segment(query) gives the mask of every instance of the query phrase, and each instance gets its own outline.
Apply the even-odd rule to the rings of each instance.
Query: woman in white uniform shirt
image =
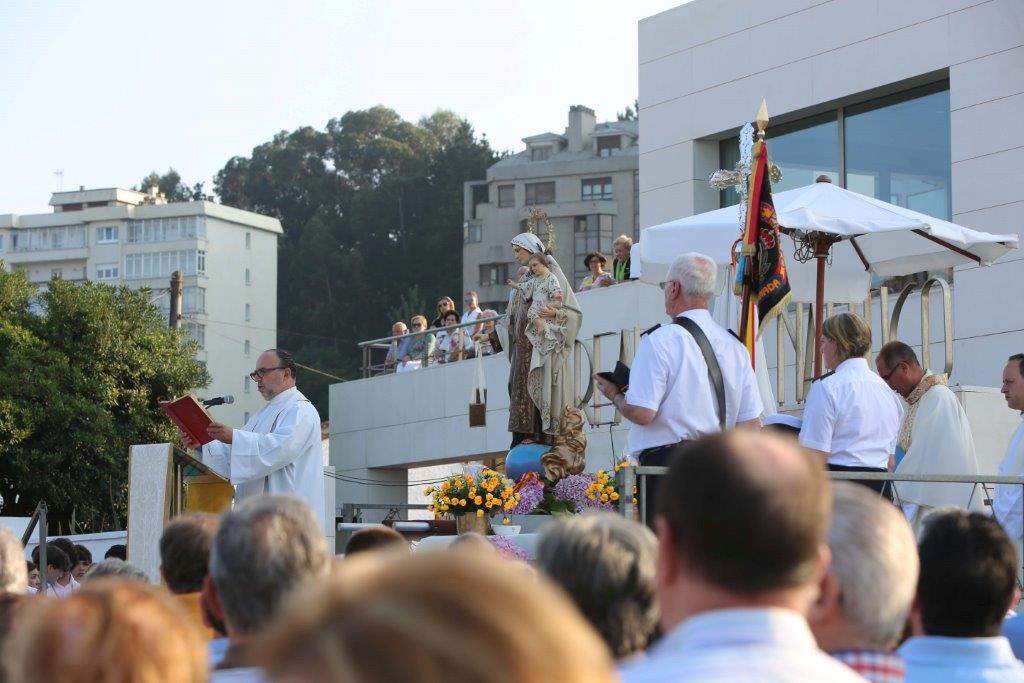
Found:
[[[882,378],[869,368],[866,357],[871,348],[871,331],[867,322],[855,313],[841,313],[825,320],[823,324],[822,348],[825,365],[833,371],[814,381],[807,398],[799,440],[802,445],[820,453],[830,471],[885,472],[890,469],[903,409],[899,399]],[[862,481],[861,483],[880,492],[888,492],[890,488],[880,481]]]

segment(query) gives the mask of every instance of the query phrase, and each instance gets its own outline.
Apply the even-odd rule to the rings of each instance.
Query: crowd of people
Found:
[[[495,329],[498,313],[492,309],[481,310],[477,293],[470,290],[464,298],[464,311],[460,316],[451,297],[443,297],[438,300],[435,319],[428,324],[426,316],[419,314],[412,316],[408,324],[402,321],[395,322],[392,327],[392,336],[401,338],[390,341],[385,361],[385,372],[407,372],[438,363],[448,363],[501,352],[502,346]]]
[[[463,313],[459,314],[454,300],[446,295],[437,301],[435,316],[429,324],[426,315],[416,314],[408,322],[396,321],[391,327],[392,337],[401,337],[390,341],[384,364],[384,372],[406,372],[439,363],[449,363],[502,352],[503,346],[495,328],[499,313],[492,309],[481,309],[477,292],[468,291],[463,301]],[[579,292],[613,285],[630,279],[630,251],[634,242],[628,235],[621,235],[612,242],[613,256],[612,271],[605,271],[607,257],[600,252],[591,252],[584,257],[584,264],[591,273],[582,280]],[[513,291],[518,285],[516,280],[510,278],[507,283]],[[517,273],[517,279],[526,272],[528,266],[522,266]]]
[[[24,549],[12,532],[0,527],[0,629],[4,679],[13,683],[60,680],[72,671],[75,681],[206,681],[500,682],[687,681],[1024,681],[1019,645],[1001,634],[1016,627],[1018,553],[1001,525],[990,516],[960,508],[940,508],[925,514],[916,543],[910,523],[890,501],[861,485],[829,481],[825,468],[793,439],[762,430],[734,429],[676,447],[658,501],[653,529],[603,510],[554,521],[542,530],[534,558],[526,563],[476,535],[461,536],[445,550],[416,551],[402,535],[386,527],[365,528],[352,536],[343,556],[332,556],[311,506],[294,496],[251,496],[220,516],[192,512],[170,522],[160,538],[159,585],[120,558],[87,566],[80,581],[73,579],[61,538],[47,547],[47,577],[70,589],[30,595]]]

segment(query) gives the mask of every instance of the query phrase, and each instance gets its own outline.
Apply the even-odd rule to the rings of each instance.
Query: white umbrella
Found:
[[[987,266],[1018,245],[1017,234],[994,235],[964,227],[835,186],[827,181],[773,194],[778,221],[783,231],[782,245],[795,301],[815,301],[816,346],[819,339],[823,301],[851,301],[865,298],[870,283],[869,274],[892,276],[945,268],[972,262]],[[730,263],[731,246],[740,234],[737,206],[733,206],[643,229],[639,245],[642,279],[652,282],[662,280],[670,262],[681,253],[692,251],[704,252],[724,267]],[[798,243],[808,246],[817,256],[802,264],[793,257]],[[816,348],[816,360],[820,358],[820,350]]]

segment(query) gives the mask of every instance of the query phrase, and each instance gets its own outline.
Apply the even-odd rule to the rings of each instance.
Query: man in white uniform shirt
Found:
[[[206,430],[216,440],[202,447],[202,461],[234,484],[236,502],[252,496],[267,494],[293,494],[306,501],[313,509],[321,526],[325,523],[324,483],[320,420],[317,410],[295,386],[295,363],[290,353],[282,349],[270,349],[259,355],[256,370],[250,375],[267,404],[239,430],[214,421]],[[199,445],[185,437],[187,446],[195,448]]]
[[[1022,536],[1024,536],[1024,515],[1022,509],[1022,487],[1017,485],[997,484],[995,488],[993,513],[1016,547],[1019,556],[1022,556]],[[1003,372],[1001,391],[1010,409],[1020,412],[1024,418],[1024,354],[1016,354],[1009,358]],[[1024,419],[1012,437],[1005,456],[997,470],[1000,476],[1024,476]]]
[[[692,251],[677,257],[669,268],[666,282],[662,283],[666,314],[674,319],[681,317],[693,321],[706,336],[721,372],[724,393],[725,415],[719,415],[718,398],[709,375],[709,366],[695,336],[679,324],[661,325],[645,334],[636,352],[626,392],[600,376],[594,376],[600,390],[632,425],[629,432],[629,452],[643,465],[668,465],[677,444],[740,425],[758,428],[763,409],[756,378],[745,348],[739,340],[712,319],[707,304],[716,291],[716,267],[713,259]],[[650,512],[654,503],[653,481],[649,480],[645,508]]]

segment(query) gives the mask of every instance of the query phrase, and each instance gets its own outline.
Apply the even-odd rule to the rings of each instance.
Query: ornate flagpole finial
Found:
[[[762,135],[769,122],[769,117],[766,102],[767,101],[763,99],[757,114],[755,121],[759,135]]]

